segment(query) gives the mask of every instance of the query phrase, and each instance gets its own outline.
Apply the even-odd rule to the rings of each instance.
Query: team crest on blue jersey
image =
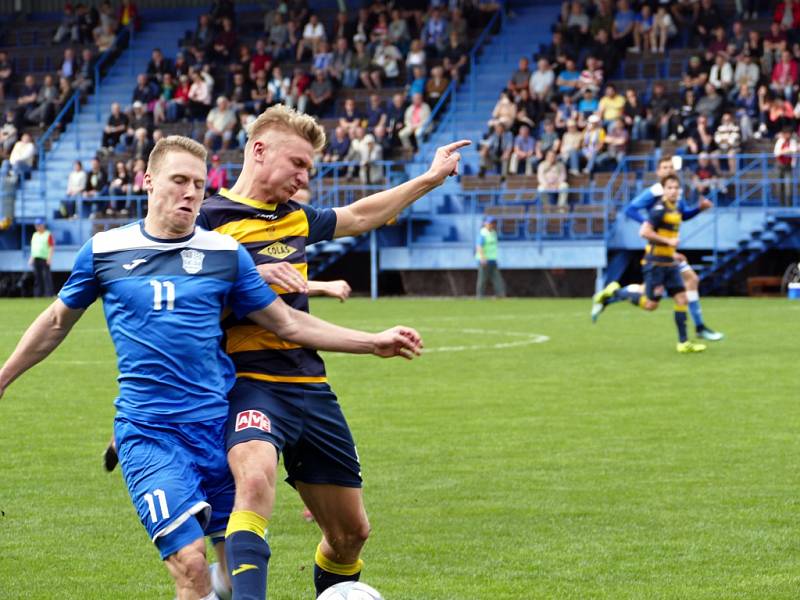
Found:
[[[192,249],[181,250],[182,266],[185,271],[190,274],[195,274],[201,271],[203,266],[203,262],[205,257],[205,253]]]

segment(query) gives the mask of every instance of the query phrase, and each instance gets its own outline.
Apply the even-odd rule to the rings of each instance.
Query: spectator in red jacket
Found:
[[[778,3],[774,12],[773,21],[779,24],[783,31],[789,31],[800,27],[800,2],[793,0],[786,0]]]

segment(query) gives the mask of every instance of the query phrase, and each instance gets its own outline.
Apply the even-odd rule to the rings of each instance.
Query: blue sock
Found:
[[[338,583],[346,581],[358,581],[360,576],[363,565],[363,561],[359,559],[355,563],[349,564],[344,564],[334,563],[322,554],[320,546],[318,545],[315,556],[314,575],[314,583],[317,596],[330,587]]]
[[[705,328],[699,297],[698,292],[694,291],[687,291],[688,308],[697,330],[699,331]]]
[[[267,520],[256,513],[248,511],[234,511],[230,516],[225,540],[226,544],[225,551],[233,592],[233,597],[237,600],[265,600],[267,589],[267,574],[268,562],[271,554],[269,546],[265,538]]]
[[[687,323],[687,310],[685,306],[680,306],[676,305],[674,311],[674,316],[676,325],[678,332],[679,342],[686,342],[688,338],[686,325]]]

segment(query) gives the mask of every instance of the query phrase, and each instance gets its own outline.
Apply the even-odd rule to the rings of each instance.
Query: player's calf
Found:
[[[176,584],[178,600],[215,597],[212,591],[210,578],[205,553],[205,539],[200,538],[167,557],[165,563]]]

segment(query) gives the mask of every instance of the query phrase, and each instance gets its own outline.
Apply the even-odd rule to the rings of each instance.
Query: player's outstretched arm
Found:
[[[461,156],[458,150],[470,144],[470,140],[461,140],[438,148],[430,167],[427,172],[396,187],[376,193],[344,207],[335,208],[337,222],[334,237],[353,236],[362,234],[385,224],[414,202],[443,183],[448,176],[457,174]]]
[[[29,369],[47,357],[61,342],[84,313],[84,309],[70,309],[60,299],[56,299],[53,303],[40,314],[23,335],[12,354],[0,369],[0,398],[4,391],[12,382]]]
[[[246,316],[266,329],[272,331],[282,339],[310,348],[321,350],[359,354],[373,354],[383,357],[401,356],[410,359],[421,354],[423,344],[420,336],[414,329],[398,326],[379,333],[369,333],[338,326],[301,311],[293,309],[281,300],[277,299],[262,310],[253,312]]]

